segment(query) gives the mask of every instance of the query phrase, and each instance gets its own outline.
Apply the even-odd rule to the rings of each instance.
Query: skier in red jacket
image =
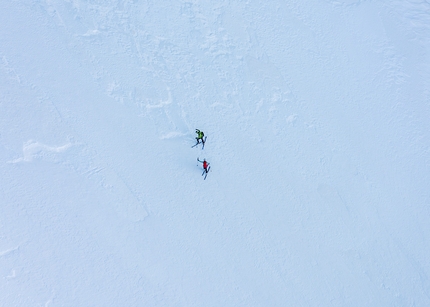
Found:
[[[209,173],[210,168],[209,164],[205,159],[202,161],[198,159],[200,158],[197,158],[197,161],[203,164],[203,171],[202,176],[205,175],[204,179],[206,179],[207,175],[208,171]]]

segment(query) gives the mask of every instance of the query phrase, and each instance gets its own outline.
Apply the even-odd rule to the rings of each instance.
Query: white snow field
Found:
[[[220,1],[196,0],[160,1],[143,0],[3,0],[0,5],[0,307],[57,306],[405,306],[430,306],[430,0],[278,0]],[[193,147],[196,127],[208,136],[205,148]],[[205,181],[197,158],[209,160],[211,169]]]

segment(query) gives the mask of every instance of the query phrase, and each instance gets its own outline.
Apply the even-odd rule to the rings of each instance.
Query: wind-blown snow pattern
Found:
[[[263,1],[37,0],[6,1],[0,3],[0,306],[430,306],[430,1],[288,0]],[[201,129],[208,138],[204,149],[195,147],[195,129]],[[197,158],[209,160],[211,169],[205,181]]]

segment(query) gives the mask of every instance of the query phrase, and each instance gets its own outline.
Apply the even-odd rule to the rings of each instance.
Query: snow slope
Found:
[[[430,120],[430,1],[405,0],[381,1],[340,0],[238,1],[37,0],[9,1],[0,2],[0,280],[0,306],[430,306]],[[203,130],[208,137],[205,149],[193,148],[195,127]],[[204,182],[196,157],[206,158],[213,168]]]

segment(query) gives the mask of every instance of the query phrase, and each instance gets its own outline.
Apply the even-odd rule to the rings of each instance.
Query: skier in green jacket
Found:
[[[198,129],[196,129],[196,133],[197,135],[196,139],[197,143],[193,146],[191,147],[194,147],[201,143],[202,143],[202,148],[203,150],[206,141],[206,137],[204,137],[204,133]]]

